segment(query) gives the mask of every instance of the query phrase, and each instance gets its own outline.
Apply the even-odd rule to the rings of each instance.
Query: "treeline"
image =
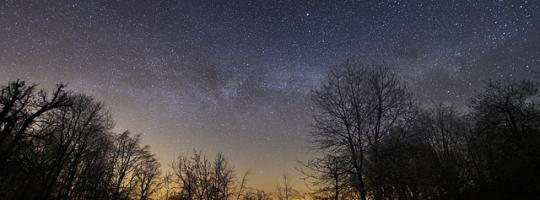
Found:
[[[283,182],[277,185],[275,192],[267,192],[259,189],[248,187],[248,181],[249,171],[244,172],[241,177],[237,175],[234,169],[229,165],[228,161],[224,155],[220,153],[212,160],[200,151],[195,151],[190,155],[181,155],[171,164],[172,172],[166,174],[163,183],[161,199],[178,200],[271,200],[276,199],[281,200],[304,199],[307,197],[301,194],[291,186],[285,175],[283,178]]]
[[[141,145],[140,135],[133,135],[128,132],[118,133],[112,132],[113,122],[109,113],[103,104],[86,95],[66,91],[64,85],[58,85],[54,91],[50,94],[43,90],[37,90],[35,85],[29,85],[22,81],[18,80],[0,88],[0,198],[5,199],[147,199],[155,191],[160,173],[160,165],[155,156],[149,151],[149,147]]]
[[[142,144],[140,134],[132,134],[128,131],[117,133],[113,132],[113,119],[104,104],[87,95],[67,91],[64,85],[59,85],[50,93],[43,90],[38,90],[36,85],[17,80],[0,87],[0,199],[37,199],[41,200],[52,199],[73,200],[77,199],[100,200],[164,199],[173,200],[267,200],[275,198],[282,199],[292,197],[291,187],[285,182],[284,194],[273,194],[247,187],[248,171],[239,178],[223,154],[218,154],[214,159],[210,159],[200,151],[195,151],[189,155],[180,155],[171,165],[171,170],[162,175],[161,166],[156,157],[147,146]]]
[[[488,82],[483,91],[472,98],[469,107],[461,111],[448,104],[420,105],[394,72],[383,66],[370,66],[358,64],[349,64],[342,69],[329,73],[320,89],[314,91],[313,100],[317,110],[314,116],[314,130],[311,135],[313,147],[320,156],[305,163],[303,172],[317,189],[312,195],[317,199],[364,199],[385,200],[460,199],[533,199],[540,195],[540,123],[539,84],[530,81],[508,82]]]
[[[248,187],[248,172],[238,175],[221,153],[211,160],[200,151],[178,157],[164,174],[156,157],[141,141],[141,136],[130,132],[114,133],[112,116],[103,104],[84,94],[67,91],[64,85],[59,85],[50,93],[19,80],[8,83],[0,88],[0,199],[84,199],[123,200],[140,199],[197,200],[341,199],[406,200],[443,199],[461,200],[474,199],[533,199],[540,194],[540,109],[539,83],[530,81],[487,83],[483,91],[472,98],[469,107],[459,110],[448,104],[421,105],[394,72],[383,66],[370,66],[358,64],[347,64],[343,69],[330,72],[318,90],[313,91],[312,101],[316,109],[311,137],[312,146],[318,156],[302,164],[300,171],[314,188],[308,196],[294,189],[285,176],[273,193]]]

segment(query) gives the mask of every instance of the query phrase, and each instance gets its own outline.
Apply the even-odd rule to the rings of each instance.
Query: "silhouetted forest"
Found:
[[[473,97],[468,108],[461,112],[449,104],[420,105],[395,74],[385,66],[352,64],[347,64],[346,69],[330,72],[319,90],[314,92],[313,101],[318,110],[314,117],[314,130],[311,135],[314,149],[323,155],[304,164],[307,169],[303,171],[318,189],[314,194],[317,199],[372,199],[376,200],[457,199],[533,199],[540,194],[540,146],[540,123],[539,84],[531,81],[507,82],[488,82],[480,93]]]
[[[249,172],[237,173],[221,153],[210,159],[201,151],[194,150],[191,155],[181,155],[170,164],[170,171],[164,170],[148,146],[142,144],[141,135],[126,131],[119,133],[113,131],[113,119],[104,104],[87,95],[69,91],[62,83],[52,91],[39,90],[36,85],[17,80],[1,87],[0,95],[0,199],[134,199],[207,200],[326,199],[421,200],[428,199],[533,199],[540,194],[540,107],[539,84],[532,81],[502,82],[488,82],[482,90],[472,98],[468,107],[460,109],[446,103],[424,105],[418,102],[397,75],[386,66],[354,64],[346,64],[342,69],[329,72],[319,89],[312,92],[312,102],[316,109],[310,135],[313,153],[316,157],[297,166],[313,191],[300,192],[294,189],[285,175],[273,193],[248,187]]]

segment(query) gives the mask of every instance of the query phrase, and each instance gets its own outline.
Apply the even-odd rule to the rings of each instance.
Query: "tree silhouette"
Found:
[[[316,110],[311,138],[316,157],[302,164],[300,171],[314,188],[310,194],[313,199],[411,200],[446,199],[532,199],[540,194],[540,146],[540,107],[539,84],[531,81],[503,82],[488,82],[483,91],[473,97],[469,108],[460,112],[454,106],[446,104],[418,105],[395,73],[385,66],[348,64],[343,69],[330,72],[319,89],[313,92],[313,100]],[[300,192],[295,190],[285,175],[273,194],[247,187],[247,171],[240,181],[236,180],[235,172],[224,155],[220,153],[212,160],[200,151],[195,151],[190,155],[181,155],[173,162],[171,171],[162,177],[160,163],[149,147],[142,144],[141,135],[125,131],[121,133],[113,132],[113,119],[104,104],[87,95],[67,91],[61,83],[50,93],[36,89],[37,85],[27,85],[24,81],[16,80],[0,88],[0,196],[4,199],[62,199],[147,200],[161,195],[162,199],[201,200],[226,200],[231,199],[256,200],[305,198]]]
[[[0,195],[4,199],[135,199],[149,199],[150,195],[155,191],[159,174],[159,164],[154,155],[150,153],[148,147],[141,147],[139,135],[130,136],[128,132],[118,135],[112,133],[113,122],[109,112],[101,102],[96,101],[90,96],[65,91],[65,86],[60,83],[50,95],[43,90],[36,91],[36,85],[27,85],[24,81],[16,80],[1,88],[0,93],[0,167]]]
[[[538,177],[538,168],[540,164],[540,124],[539,85],[530,81],[508,82],[488,82],[484,91],[472,98],[470,108],[463,113],[457,112],[453,106],[445,104],[433,105],[418,105],[395,74],[385,66],[370,66],[355,64],[346,64],[344,69],[330,72],[320,88],[314,92],[313,102],[317,109],[314,118],[314,130],[311,135],[313,147],[321,155],[303,164],[305,175],[317,188],[313,198],[320,199],[482,199],[510,199],[515,198],[530,199],[540,193],[538,180],[531,177]],[[347,188],[351,188],[353,193],[347,194]]]
[[[381,143],[395,126],[400,123],[412,108],[411,94],[407,92],[398,79],[386,66],[367,66],[356,64],[346,64],[345,69],[331,72],[328,76],[320,90],[315,91],[313,100],[319,111],[315,115],[315,130],[312,134],[315,147],[329,154],[335,154],[347,156],[348,164],[352,166],[351,175],[353,185],[359,193],[362,200],[367,199],[366,183],[370,181],[376,200],[382,199],[382,173],[378,171],[383,167],[379,164]],[[366,170],[367,166],[371,170]]]
[[[208,200],[226,200],[234,197],[234,192],[233,184],[235,183],[234,170],[228,166],[228,161],[221,153],[216,156],[215,160],[209,161],[203,153],[199,151],[194,151],[190,157],[182,155],[172,164],[174,172],[178,182],[180,189],[177,193],[170,198],[175,199],[185,199]]]

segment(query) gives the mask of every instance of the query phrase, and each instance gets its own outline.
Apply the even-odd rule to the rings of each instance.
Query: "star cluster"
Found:
[[[253,185],[271,190],[283,174],[294,174],[295,160],[309,157],[307,138],[311,121],[310,91],[316,88],[326,72],[349,60],[367,63],[382,63],[390,65],[405,81],[421,103],[446,101],[463,106],[484,81],[492,79],[514,80],[519,79],[537,79],[540,66],[540,2],[532,0],[452,0],[428,1],[418,0],[294,1],[290,0],[206,1],[193,0],[179,1],[133,1],[111,0],[89,1],[63,0],[23,1],[7,0],[0,3],[0,79],[2,83],[19,78],[49,87],[59,82],[68,83],[71,89],[93,95],[107,104],[114,114],[118,130],[126,129],[144,133],[144,141],[151,145],[163,162],[167,163],[179,153],[201,148],[209,153],[224,152],[239,170],[252,169]]]

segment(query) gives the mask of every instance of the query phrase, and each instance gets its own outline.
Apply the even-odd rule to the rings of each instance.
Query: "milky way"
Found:
[[[165,166],[176,154],[189,152],[194,148],[203,150],[210,154],[224,151],[239,172],[251,168],[251,186],[272,190],[282,174],[295,175],[296,160],[304,160],[310,155],[307,137],[311,120],[310,91],[316,88],[325,73],[347,60],[368,63],[383,63],[391,66],[403,79],[421,102],[448,102],[463,106],[484,81],[492,79],[514,80],[519,79],[537,79],[540,66],[540,1],[533,0],[405,1],[314,1],[108,1],[7,1],[0,2],[0,83],[20,78],[48,88],[59,82],[67,83],[72,90],[91,94],[108,105],[114,115],[117,130],[129,129],[134,132],[144,133],[144,142],[151,145]]]

